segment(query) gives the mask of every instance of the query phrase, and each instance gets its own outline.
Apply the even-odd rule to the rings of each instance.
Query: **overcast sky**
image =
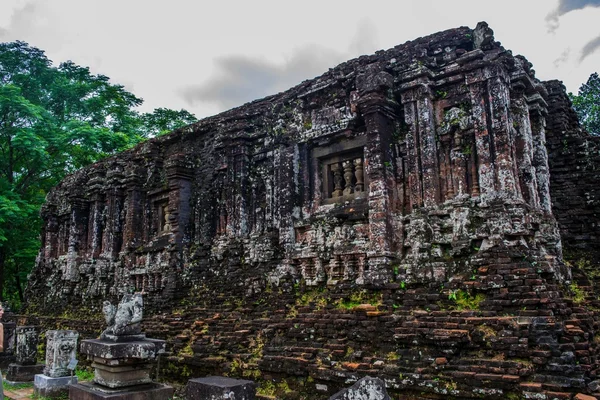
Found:
[[[185,108],[201,118],[267,95],[277,93],[324,72],[345,60],[391,47],[427,34],[459,26],[475,27],[478,21],[486,20],[495,32],[495,38],[515,54],[523,54],[534,66],[539,79],[561,79],[570,91],[576,92],[592,72],[600,71],[600,0],[479,0],[355,1],[351,0],[253,1],[115,0],[0,0],[0,41],[21,40],[46,51],[47,56],[57,64],[68,59],[91,68],[92,72],[105,75],[145,100],[142,111],[150,111],[156,107]]]

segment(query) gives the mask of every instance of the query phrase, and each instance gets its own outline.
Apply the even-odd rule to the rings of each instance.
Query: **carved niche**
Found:
[[[359,136],[352,139],[341,140],[333,145],[313,148],[312,156],[314,199],[320,204],[330,204],[341,203],[358,199],[366,198],[368,194],[368,180],[365,168],[364,146],[366,141],[366,136]]]

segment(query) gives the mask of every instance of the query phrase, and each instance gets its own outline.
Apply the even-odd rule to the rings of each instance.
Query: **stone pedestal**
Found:
[[[204,378],[189,379],[186,389],[186,399],[191,400],[201,400],[205,399],[220,400],[228,399],[231,400],[255,400],[256,386],[255,382],[247,380],[241,380],[224,377],[204,377]]]
[[[16,328],[16,363],[9,364],[6,376],[6,380],[12,382],[32,382],[35,375],[43,372],[44,364],[37,364],[37,349],[39,338],[38,329],[34,326],[20,326]]]
[[[174,389],[166,385],[153,383],[133,386],[128,388],[112,389],[88,382],[83,382],[79,384],[71,385],[69,391],[69,398],[80,400],[162,400],[171,399],[174,393]]]
[[[72,372],[68,367],[70,362],[76,355],[76,351],[78,336],[77,331],[65,330],[51,330],[46,332],[47,339],[46,354],[46,365],[42,373],[34,376],[34,392],[40,396],[51,397],[63,397],[68,391],[68,385],[77,383],[77,378],[70,376]]]
[[[45,366],[44,364],[26,365],[21,365],[13,363],[9,365],[7,372],[5,377],[6,381],[15,383],[20,382],[32,382],[37,374],[41,374],[43,371]]]
[[[59,397],[63,397],[68,390],[68,385],[76,384],[78,380],[76,376],[69,376],[53,378],[42,374],[39,374],[34,376],[34,392],[36,396],[54,398]]]
[[[90,359],[95,370],[93,383],[81,383],[70,387],[70,398],[80,400],[94,399],[165,400],[171,398],[173,394],[173,388],[165,385],[153,384],[150,376],[151,364],[159,354],[165,351],[165,341],[146,338],[142,335],[136,334],[131,336],[127,335],[108,339],[95,339],[82,341],[80,351]]]
[[[94,383],[113,389],[143,384],[152,382],[150,375],[151,363],[157,355],[165,350],[165,341],[161,340],[149,339],[136,340],[128,342],[114,342],[100,339],[86,340],[81,343],[81,352],[93,361],[92,365],[95,369]]]

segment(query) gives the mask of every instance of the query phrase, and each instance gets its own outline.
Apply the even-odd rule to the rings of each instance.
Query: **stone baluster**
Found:
[[[364,191],[364,183],[363,166],[363,162],[362,158],[358,158],[353,160],[354,166],[355,172],[354,172],[356,180],[356,183],[354,187],[354,191],[358,193]]]
[[[343,182],[342,169],[339,163],[335,163],[331,165],[331,170],[333,174],[333,182],[334,186],[332,194],[332,197],[339,197],[343,195]]]
[[[348,195],[354,192],[353,180],[354,176],[353,168],[353,164],[352,160],[346,160],[342,162],[342,166],[344,170],[344,176],[345,186],[343,192],[344,195]]]

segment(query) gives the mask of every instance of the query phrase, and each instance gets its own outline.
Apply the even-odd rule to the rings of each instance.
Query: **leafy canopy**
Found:
[[[160,107],[151,113],[140,114],[134,109],[144,102],[120,85],[111,83],[107,76],[92,74],[89,69],[68,61],[55,67],[42,51],[23,42],[0,43],[0,297],[18,303],[22,298],[22,287],[40,245],[38,236],[41,225],[39,210],[47,192],[67,174],[107,156],[131,147],[146,138],[166,133],[171,130],[196,121],[192,114],[184,110],[176,111]]]
[[[580,121],[587,131],[595,135],[600,135],[600,76],[596,73],[591,74],[586,83],[585,83],[580,86],[578,95],[568,94],[571,100],[574,108],[579,117]]]

